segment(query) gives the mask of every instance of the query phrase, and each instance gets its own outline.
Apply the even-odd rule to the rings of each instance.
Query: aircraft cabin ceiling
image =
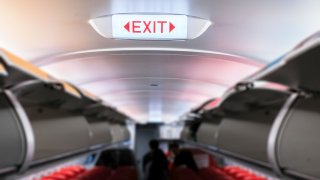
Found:
[[[95,94],[139,122],[143,123],[148,121],[163,122],[172,122],[178,120],[182,114],[199,105],[208,99],[221,96],[225,90],[240,80],[250,75],[287,52],[302,40],[320,29],[320,1],[276,0],[261,1],[251,0],[234,1],[230,0],[61,0],[0,0],[0,46],[27,60],[43,69],[52,75],[70,82]],[[200,37],[190,40],[168,41],[118,40],[105,38],[98,34],[87,21],[102,16],[124,13],[145,14],[181,14],[209,20],[213,23]]]

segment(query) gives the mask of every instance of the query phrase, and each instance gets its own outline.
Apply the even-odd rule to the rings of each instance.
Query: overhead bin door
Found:
[[[315,177],[318,179],[320,178],[320,134],[320,97],[319,96],[310,98],[307,99],[301,98],[297,100],[293,107],[289,112],[285,120],[278,139],[278,156],[280,167],[293,173],[298,173],[307,175]]]
[[[252,78],[254,80],[263,80],[273,82],[275,82],[286,85],[294,89],[301,89],[311,91],[315,91],[319,92],[320,88],[319,77],[320,73],[319,69],[320,65],[320,33],[317,38],[312,39],[305,43],[305,45],[289,53],[282,59],[270,66],[261,71]]]
[[[217,137],[218,129],[222,119],[222,116],[214,115],[215,114],[210,114],[210,112],[207,113],[209,114],[205,116],[202,122],[196,135],[197,135],[197,142],[204,144],[215,146],[217,145]]]
[[[114,143],[126,140],[129,140],[130,136],[130,134],[126,126],[121,124],[111,124],[111,128],[112,142]]]
[[[187,125],[185,125],[182,130],[181,135],[180,135],[182,140],[191,141],[195,139],[192,137],[192,133],[189,126]]]
[[[311,38],[299,45],[299,47],[288,53],[284,57],[273,63],[255,75],[248,79],[249,81],[262,80],[279,83],[287,86],[297,91],[300,96],[297,100],[295,100],[293,106],[287,107],[288,113],[284,110],[286,116],[279,119],[279,127],[275,128],[277,137],[274,140],[275,145],[272,160],[274,165],[279,172],[283,170],[287,173],[301,177],[305,179],[320,179],[320,143],[319,139],[320,135],[320,99],[319,95],[320,89],[320,82],[319,77],[320,73],[319,69],[320,63],[320,36],[319,32]]]
[[[112,139],[110,129],[110,125],[107,121],[95,120],[88,120],[89,126],[91,132],[91,136],[90,145],[95,145],[106,144],[111,143]]]
[[[241,158],[247,158],[258,163],[262,163],[264,166],[268,161],[267,148],[269,133],[275,118],[283,105],[285,101],[282,97],[282,100],[266,106],[253,108],[249,111],[239,112],[230,112],[226,114],[221,123],[219,129],[217,141],[217,145],[219,149],[229,152]]]
[[[21,126],[19,122],[18,116],[17,116],[15,111],[4,94],[0,92],[0,149],[0,169],[9,167],[13,166],[17,166],[21,164],[23,160],[25,152],[25,141]]]
[[[26,112],[28,115],[31,122],[34,133],[35,139],[35,151],[34,160],[38,160],[44,158],[53,158],[58,155],[62,155],[66,153],[70,153],[86,149],[89,147],[89,139],[90,141],[88,124],[83,116],[74,114],[69,112],[56,109],[47,108],[38,106],[32,107],[26,107]]]

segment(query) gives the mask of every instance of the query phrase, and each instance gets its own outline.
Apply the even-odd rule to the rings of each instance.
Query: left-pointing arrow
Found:
[[[129,32],[130,32],[130,22],[131,21],[127,22],[124,26],[125,29]]]

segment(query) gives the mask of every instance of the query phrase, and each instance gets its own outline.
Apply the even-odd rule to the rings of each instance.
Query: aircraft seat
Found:
[[[199,171],[199,173],[200,177],[204,180],[213,180],[217,179],[222,180],[232,180],[235,179],[229,176],[225,173],[219,169],[217,167],[216,169],[210,168],[201,168]]]
[[[81,174],[86,171],[84,167],[80,166],[69,166],[71,167],[66,167],[61,169],[56,173],[59,174],[66,176],[69,179],[75,178],[79,176]]]
[[[68,180],[71,178],[69,178],[65,175],[64,175],[57,173],[53,173],[53,174],[46,176],[40,179],[43,180]]]
[[[112,173],[112,169],[102,166],[97,166],[93,168],[92,169],[85,172],[75,179],[78,180],[104,180],[108,178]]]
[[[242,169],[241,167],[233,166],[227,166],[221,169],[227,174],[231,176],[236,180],[266,180],[266,178],[262,177],[259,176],[253,173],[248,171],[249,170]]]
[[[87,170],[83,167],[79,165],[80,166],[71,166],[65,167],[59,170],[41,178],[40,180],[69,180],[77,178],[79,176]]]
[[[197,165],[199,169],[202,168],[217,167],[217,165],[216,161],[212,155],[207,152],[204,151],[199,149],[193,148],[186,148],[184,149],[190,150]]]
[[[202,179],[197,173],[192,170],[188,168],[183,167],[179,167],[174,169],[171,175],[171,179],[174,180],[202,180]]]
[[[117,173],[122,174],[128,174],[130,178],[130,179],[134,180],[138,179],[138,174],[137,169],[133,166],[121,166],[123,167],[118,167],[116,171]]]

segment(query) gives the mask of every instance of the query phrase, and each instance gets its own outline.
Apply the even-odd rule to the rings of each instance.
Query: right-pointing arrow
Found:
[[[175,27],[170,21],[169,26],[169,32],[171,32],[174,28],[175,30]]]
[[[127,22],[124,26],[125,29],[129,32],[130,32],[130,22],[131,21]]]

